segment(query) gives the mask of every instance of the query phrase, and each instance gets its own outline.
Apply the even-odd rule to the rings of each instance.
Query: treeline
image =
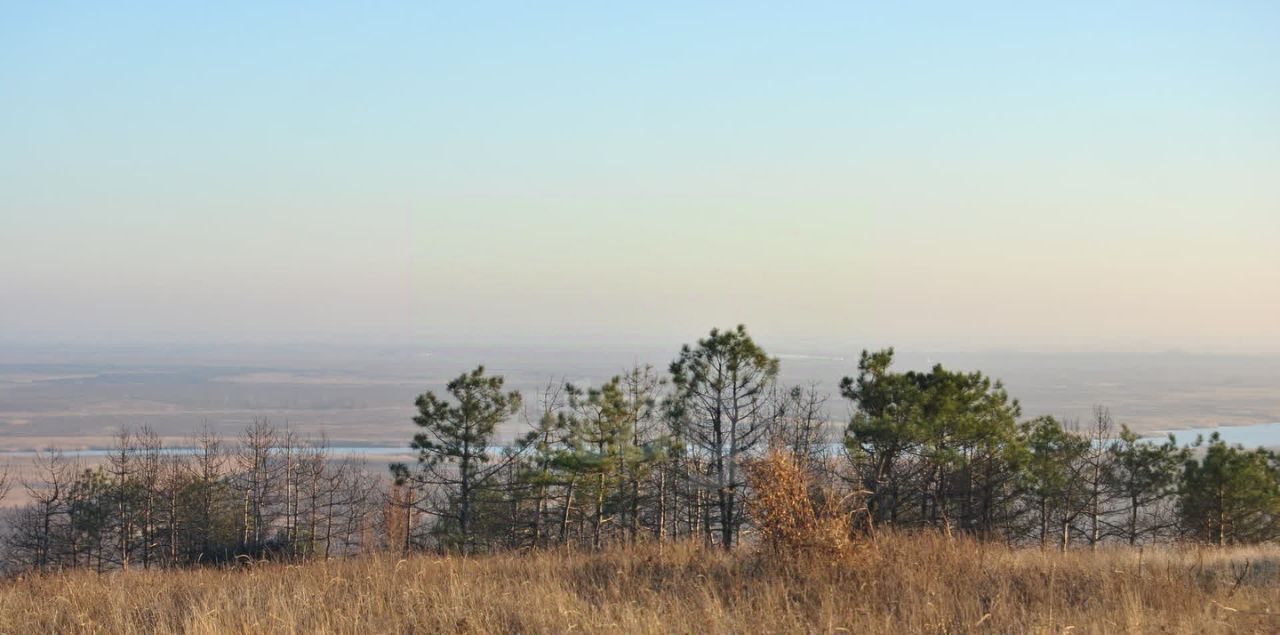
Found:
[[[187,566],[249,558],[303,559],[378,550],[477,552],[567,545],[597,547],[619,542],[693,539],[728,549],[749,532],[747,466],[768,450],[785,454],[808,474],[815,496],[844,501],[859,533],[884,527],[927,528],[989,540],[1065,549],[1073,546],[1184,540],[1223,545],[1280,539],[1280,455],[1228,445],[1216,436],[1189,445],[1141,439],[1100,407],[1083,423],[1041,417],[1028,420],[1000,383],[978,372],[893,370],[893,349],[863,353],[856,373],[840,382],[840,395],[853,413],[842,430],[827,419],[829,397],[813,386],[782,386],[778,364],[741,328],[718,331],[681,350],[666,373],[638,366],[593,387],[554,381],[528,399],[479,367],[416,399],[415,464],[394,465],[387,481],[359,464],[259,421],[231,444],[205,432],[188,452],[167,452],[153,433],[123,434],[105,464],[84,470],[54,454],[43,458],[25,486],[32,502],[13,514],[4,540],[10,568]],[[500,441],[499,428],[523,420],[524,432]]]
[[[30,503],[10,513],[3,541],[6,568],[44,570],[83,567],[92,569],[174,567],[224,563],[237,559],[328,557],[376,547],[384,484],[356,461],[333,455],[323,441],[308,441],[258,420],[231,445],[207,430],[191,441],[193,447],[167,448],[151,429],[120,433],[111,451],[100,464],[87,468],[55,451],[36,457],[31,476],[21,482]]]

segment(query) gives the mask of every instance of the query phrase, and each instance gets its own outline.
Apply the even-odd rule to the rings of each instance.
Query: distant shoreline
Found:
[[[1141,434],[1142,440],[1157,441],[1173,434],[1180,445],[1191,445],[1197,436],[1207,437],[1215,432],[1221,433],[1224,441],[1234,444],[1266,446],[1280,446],[1280,422],[1239,425],[1227,424],[1209,427],[1197,427],[1152,431]],[[46,447],[39,449],[11,450],[0,450],[0,458],[34,458],[40,455],[58,452],[64,457],[77,458],[96,458],[108,456],[117,450],[108,447],[69,448]],[[414,455],[415,451],[407,446],[367,445],[334,445],[325,448],[330,455],[343,457],[362,456],[381,456]],[[164,447],[163,454],[194,454],[199,448],[184,446]],[[838,446],[839,441],[832,444]]]

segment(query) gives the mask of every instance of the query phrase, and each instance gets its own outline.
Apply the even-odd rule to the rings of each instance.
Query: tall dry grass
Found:
[[[541,552],[468,558],[411,557],[338,560],[297,566],[261,565],[238,570],[140,571],[99,575],[83,572],[27,577],[0,585],[0,633],[31,635],[38,633],[558,633],[581,632],[690,633],[821,632],[880,633],[1280,633],[1280,551],[1273,549],[1106,550],[1059,553],[983,544],[929,534],[883,534],[837,558],[786,560],[743,552],[726,554],[689,545],[644,545],[601,552]]]

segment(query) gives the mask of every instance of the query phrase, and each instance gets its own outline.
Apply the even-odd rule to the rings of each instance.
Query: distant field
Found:
[[[549,381],[598,382],[634,363],[650,363],[663,370],[676,351],[575,351],[496,349],[453,349],[421,353],[294,357],[247,352],[179,359],[179,355],[109,356],[88,363],[49,353],[27,363],[12,353],[0,357],[0,450],[107,447],[118,428],[149,425],[175,445],[206,423],[225,435],[234,435],[256,418],[265,418],[308,435],[326,435],[334,445],[402,446],[412,434],[413,399],[423,390],[438,389],[453,376],[480,363],[508,378],[508,385],[532,395]],[[960,369],[979,370],[1003,380],[1028,417],[1042,414],[1086,418],[1093,404],[1109,405],[1118,420],[1143,431],[1280,422],[1280,356],[1141,354],[919,353],[899,354],[901,368],[925,368],[936,362]],[[848,405],[838,397],[838,379],[856,371],[857,350],[823,355],[774,352],[782,357],[782,381],[797,384],[816,383],[831,396],[826,408],[836,425],[848,419]]]
[[[1113,549],[1062,553],[949,540],[935,534],[889,535],[836,560],[792,561],[740,551],[730,555],[689,545],[643,546],[597,553],[552,551],[463,558],[381,557],[298,565],[259,565],[234,570],[144,571],[39,575],[0,584],[0,633],[224,634],[229,633],[822,633],[918,634],[947,633],[1163,633],[1172,634],[1273,633],[1280,629],[1280,550],[1273,548],[1225,549]]]

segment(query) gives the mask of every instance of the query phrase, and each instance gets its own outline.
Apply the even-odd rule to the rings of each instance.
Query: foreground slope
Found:
[[[26,577],[0,585],[0,633],[78,632],[145,633],[635,632],[639,633],[800,632],[902,633],[1223,633],[1280,632],[1280,551],[1273,548],[1074,551],[1064,554],[946,539],[931,535],[885,535],[838,562],[721,553],[688,546],[645,546],[594,553],[549,552],[458,558],[367,558],[298,565],[265,564],[234,570],[156,571],[101,574],[82,572]]]

